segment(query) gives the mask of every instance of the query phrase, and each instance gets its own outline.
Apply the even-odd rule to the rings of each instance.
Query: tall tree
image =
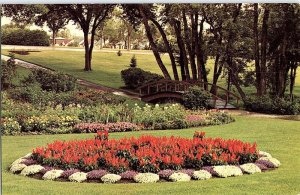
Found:
[[[3,7],[3,15],[7,17],[10,17],[11,19],[14,23],[16,25],[20,28],[25,28],[25,26],[30,25],[35,23],[36,17],[37,16],[41,14],[47,13],[47,9],[45,5],[39,4],[4,4]]]
[[[96,30],[109,16],[114,6],[115,5],[109,4],[70,4],[68,5],[64,4],[62,5],[55,5],[56,12],[57,11],[65,11],[68,15],[68,19],[72,20],[73,21],[80,26],[83,32],[84,36],[85,57],[85,61],[84,70],[87,71],[91,71],[92,69],[92,64],[91,64],[93,48],[94,48],[94,42],[95,38]],[[89,36],[90,34],[90,38],[89,40]]]
[[[48,5],[48,11],[44,14],[37,16],[35,23],[39,26],[43,26],[46,22],[46,24],[52,32],[52,46],[55,46],[55,37],[59,31],[59,30],[63,28],[68,24],[69,20],[66,13],[62,11],[57,11],[51,6],[53,5]]]

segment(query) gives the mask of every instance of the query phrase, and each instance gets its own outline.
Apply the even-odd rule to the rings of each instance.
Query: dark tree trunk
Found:
[[[267,44],[268,28],[269,10],[268,8],[265,8],[264,13],[262,26],[261,43],[261,61],[260,65],[261,79],[261,92],[262,94],[266,94],[266,89],[267,83],[266,85],[266,80],[267,64],[266,66],[267,58]]]
[[[193,40],[193,37],[191,37],[192,33],[190,33],[190,32],[187,21],[186,17],[185,10],[182,11],[183,17],[184,32],[185,38],[185,43],[189,56],[190,66],[191,64],[192,76],[193,80],[197,80],[197,73],[195,59],[195,52],[193,50],[192,45],[193,45],[191,40]],[[191,14],[191,20],[193,20],[193,16]]]
[[[198,31],[198,18],[199,18],[197,13],[196,12],[195,17],[194,23],[195,29],[193,31],[194,36],[195,48],[195,52],[197,59],[196,57],[197,62],[197,66],[198,80],[201,81],[202,81],[202,72],[201,68],[200,53],[200,47],[201,47],[199,42]],[[202,20],[201,21],[202,23]]]
[[[146,32],[147,38],[148,36],[149,43],[150,45],[157,62],[165,78],[171,80],[171,78],[168,72],[168,71],[163,63],[159,54],[159,51],[156,44],[155,43],[153,39],[150,27],[148,21],[148,19],[144,13],[144,11],[142,7],[140,7],[140,11],[142,18],[142,23],[144,24]]]
[[[222,72],[222,67],[223,67],[222,63],[219,67],[219,63],[220,55],[218,52],[216,55],[214,67],[213,79],[213,83],[211,84],[213,84],[210,91],[212,94],[217,95],[216,93],[217,91],[216,92],[216,87],[218,79]]]
[[[203,48],[203,35],[204,23],[205,19],[203,18],[200,23],[200,30],[198,36],[198,45],[197,47],[198,51],[196,51],[197,57],[197,61],[198,71],[201,71],[202,78],[204,83],[205,83],[204,86],[205,90],[208,90],[207,81],[208,83],[207,75],[205,67],[205,62],[207,61],[203,58],[205,58],[205,56]]]
[[[290,75],[290,97],[292,101],[294,98],[293,92],[294,88],[296,75],[297,67],[297,63],[295,62],[291,62]]]
[[[181,35],[181,22],[179,21],[173,21],[172,23],[174,27],[175,32],[177,40],[177,42],[184,65],[186,80],[190,80],[190,76],[188,63],[187,54],[185,48],[185,47],[182,36]]]
[[[85,31],[84,34],[84,38],[85,54],[85,66],[84,70],[86,71],[90,71],[92,70],[91,67],[91,59],[89,49],[88,33],[88,31]]]
[[[55,36],[56,32],[54,31],[52,31],[52,47],[56,46],[55,45]]]
[[[253,26],[254,38],[254,45],[255,63],[256,81],[257,94],[258,96],[262,96],[264,92],[263,91],[263,86],[261,74],[260,60],[259,47],[258,27],[258,15],[259,17],[258,9],[258,5],[256,2],[254,5],[254,22]]]
[[[164,30],[161,26],[155,19],[151,19],[151,20],[153,23],[158,29],[163,39],[165,45],[168,52],[172,67],[172,69],[174,77],[175,80],[179,80],[178,72],[177,70],[175,58],[173,52],[166,35]]]

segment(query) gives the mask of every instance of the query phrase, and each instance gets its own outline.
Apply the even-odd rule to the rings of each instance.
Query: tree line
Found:
[[[85,63],[84,70],[91,71],[92,67],[91,61],[95,38],[107,20],[117,15],[121,19],[128,30],[128,34],[138,29],[143,28],[158,65],[166,79],[182,80],[192,82],[208,82],[208,74],[207,61],[209,57],[214,59],[212,84],[216,85],[221,77],[226,77],[228,90],[233,84],[242,98],[246,98],[242,85],[252,85],[256,87],[256,92],[258,96],[269,94],[283,98],[288,86],[291,98],[293,95],[296,73],[300,60],[299,54],[300,20],[299,4],[240,4],[127,4],[123,5],[105,4],[31,5],[4,5],[3,13],[18,23],[34,22],[40,24],[46,23],[53,32],[57,32],[66,22],[72,21],[82,29],[84,35],[85,55]],[[161,53],[167,53],[173,70],[169,72],[161,58]],[[212,87],[210,92],[215,93],[216,88]],[[115,12],[116,7],[122,11]],[[126,44],[131,44],[129,38]]]

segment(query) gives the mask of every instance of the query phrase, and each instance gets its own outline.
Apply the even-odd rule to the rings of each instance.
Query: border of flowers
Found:
[[[102,169],[102,175],[97,180],[104,183],[119,183],[121,179],[129,182],[133,181],[139,183],[154,183],[160,181],[170,181],[175,182],[195,180],[206,180],[215,177],[224,178],[234,176],[240,176],[244,174],[249,174],[260,173],[268,170],[272,170],[279,167],[281,164],[277,159],[272,157],[269,153],[263,151],[259,151],[260,158],[254,163],[248,163],[240,165],[224,165],[218,166],[204,167],[200,170],[161,170],[158,174],[152,173],[138,173],[133,171],[129,171],[127,175],[123,173],[119,175],[109,173]],[[36,174],[44,175],[40,179],[49,180],[59,180],[63,175],[65,171],[56,169],[48,169],[34,162],[29,162],[32,155],[32,153],[30,153],[14,161],[10,166],[10,172],[15,174],[19,174],[25,176],[32,176]],[[70,172],[71,174],[67,176],[68,180],[72,182],[95,182],[95,179],[88,180],[88,173],[78,171],[71,170]]]

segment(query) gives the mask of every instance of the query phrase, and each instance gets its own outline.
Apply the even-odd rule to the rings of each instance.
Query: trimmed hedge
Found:
[[[299,100],[292,101],[288,99],[275,97],[276,98],[273,98],[269,96],[263,96],[261,97],[251,97],[247,98],[244,104],[244,106],[246,110],[255,112],[271,114],[288,115],[296,115],[300,113],[300,105]]]
[[[133,67],[126,69],[121,71],[121,75],[122,79],[124,82],[126,87],[132,89],[134,89],[143,85],[149,82],[157,81],[163,79],[164,77],[160,75],[154,73],[148,72],[150,71],[145,71],[139,68],[131,68]]]
[[[49,46],[49,37],[45,31],[41,30],[35,30],[23,29],[15,28],[9,29],[5,28],[7,29],[3,29],[2,34],[2,44],[13,45],[19,45],[38,46]]]

